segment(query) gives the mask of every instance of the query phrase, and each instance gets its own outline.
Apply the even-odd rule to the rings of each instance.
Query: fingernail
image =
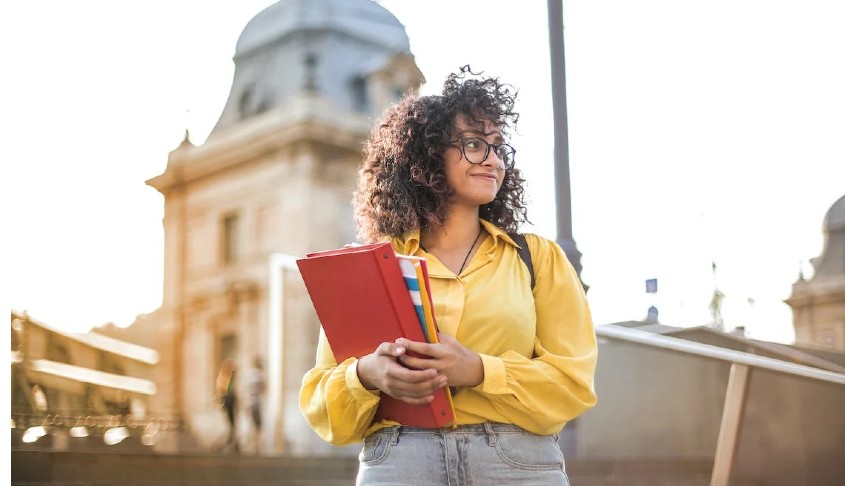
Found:
[[[405,352],[405,348],[401,346],[400,346],[396,348],[396,352],[399,353],[403,353]]]

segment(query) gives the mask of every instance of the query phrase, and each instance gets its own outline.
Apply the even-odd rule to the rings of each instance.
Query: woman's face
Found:
[[[492,202],[501,187],[505,175],[504,164],[491,146],[486,159],[479,163],[471,163],[464,154],[476,160],[482,158],[485,150],[484,143],[477,140],[495,144],[505,143],[501,128],[484,119],[483,126],[468,123],[465,116],[459,114],[454,125],[453,143],[447,148],[443,156],[445,172],[448,186],[452,191],[451,203],[472,206],[478,206]]]

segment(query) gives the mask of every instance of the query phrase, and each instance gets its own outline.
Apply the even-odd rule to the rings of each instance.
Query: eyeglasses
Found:
[[[507,144],[496,144],[490,143],[482,138],[474,137],[462,138],[449,142],[453,144],[460,142],[460,147],[465,158],[472,164],[480,164],[487,160],[491,147],[501,162],[498,167],[504,170],[514,168],[515,149],[511,146]]]

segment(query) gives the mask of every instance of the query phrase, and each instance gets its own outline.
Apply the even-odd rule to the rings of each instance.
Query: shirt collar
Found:
[[[390,239],[394,249],[402,254],[409,255],[413,255],[420,247],[420,229],[414,229],[399,237]],[[483,227],[493,238],[496,246],[500,240],[517,248],[520,248],[507,233],[492,223],[483,219],[478,220]]]
[[[503,230],[495,225],[483,219],[480,219],[480,222],[484,228],[493,238],[495,243],[498,244],[498,241],[501,240],[517,248],[520,248],[518,244]]]
[[[420,231],[419,228],[412,230],[399,237],[391,238],[392,245],[397,252],[407,255],[413,255],[420,247]]]

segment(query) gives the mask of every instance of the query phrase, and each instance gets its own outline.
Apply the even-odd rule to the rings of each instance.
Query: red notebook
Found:
[[[387,242],[376,244],[311,253],[297,260],[297,264],[334,355],[338,363],[350,357],[360,357],[371,353],[383,342],[392,342],[399,337],[424,342],[426,341],[392,246]],[[429,428],[445,427],[454,421],[448,387],[435,391],[433,401],[425,405],[412,405],[382,393],[379,406],[374,421],[385,419],[405,425]]]

